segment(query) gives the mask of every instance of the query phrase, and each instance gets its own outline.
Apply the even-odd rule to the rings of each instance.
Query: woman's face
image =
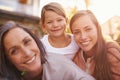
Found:
[[[45,20],[44,25],[43,25],[46,30],[48,33],[49,34],[52,36],[56,36],[57,37],[63,35],[65,31],[67,23],[66,20],[66,18],[60,15],[59,15],[56,13],[52,11],[45,11]]]
[[[39,69],[40,69],[41,65],[40,55],[40,51],[36,43],[32,37],[26,32],[20,28],[14,28],[12,29],[7,33],[6,34],[4,37],[4,40],[3,40],[6,52],[6,54],[8,58],[11,62],[12,63],[15,65],[18,70],[23,71],[31,72],[36,71]]]
[[[75,38],[75,40],[81,49],[82,49],[86,52],[91,51],[95,45],[97,41],[97,38],[98,36],[96,27],[92,21],[89,16],[82,16],[78,18],[73,22],[73,24],[71,28]]]

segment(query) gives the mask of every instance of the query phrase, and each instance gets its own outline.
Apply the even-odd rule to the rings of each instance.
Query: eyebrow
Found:
[[[27,39],[31,37],[28,36],[24,37],[25,38],[21,41],[23,42]]]
[[[89,28],[89,25],[87,25],[83,28]]]

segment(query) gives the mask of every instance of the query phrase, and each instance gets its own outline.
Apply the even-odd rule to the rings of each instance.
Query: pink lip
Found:
[[[51,30],[54,31],[60,31],[58,30]]]
[[[62,29],[52,29],[54,30],[50,30],[53,31],[58,31]]]

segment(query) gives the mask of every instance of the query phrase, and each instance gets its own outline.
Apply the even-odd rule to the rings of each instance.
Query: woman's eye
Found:
[[[87,28],[86,31],[90,31],[91,29],[92,28]]]
[[[24,42],[25,45],[26,43],[26,45],[30,43],[32,41],[29,39]]]
[[[49,24],[53,22],[49,21],[46,23]]]
[[[13,49],[12,51],[11,49],[11,54],[14,55],[17,53],[17,49]]]
[[[77,31],[75,32],[72,33],[74,34],[79,34],[79,32]]]

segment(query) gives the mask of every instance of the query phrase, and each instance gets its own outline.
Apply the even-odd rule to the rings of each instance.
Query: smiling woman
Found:
[[[94,78],[84,72],[75,65],[72,61],[68,59],[64,56],[56,54],[46,54],[45,50],[39,38],[35,36],[32,32],[20,25],[15,23],[15,22],[10,21],[0,27],[0,80],[1,80],[1,77],[4,80],[42,80],[94,80]],[[63,68],[64,66],[64,70]],[[61,73],[62,71],[62,75]]]
[[[75,40],[78,45],[80,48],[80,49],[75,56],[73,61],[81,68],[88,73],[95,77],[96,80],[120,80],[120,46],[115,42],[111,40],[106,40],[102,34],[101,27],[99,23],[93,13],[89,10],[81,10],[74,14],[74,15],[71,19],[70,23],[70,27],[73,34],[74,34]]]

